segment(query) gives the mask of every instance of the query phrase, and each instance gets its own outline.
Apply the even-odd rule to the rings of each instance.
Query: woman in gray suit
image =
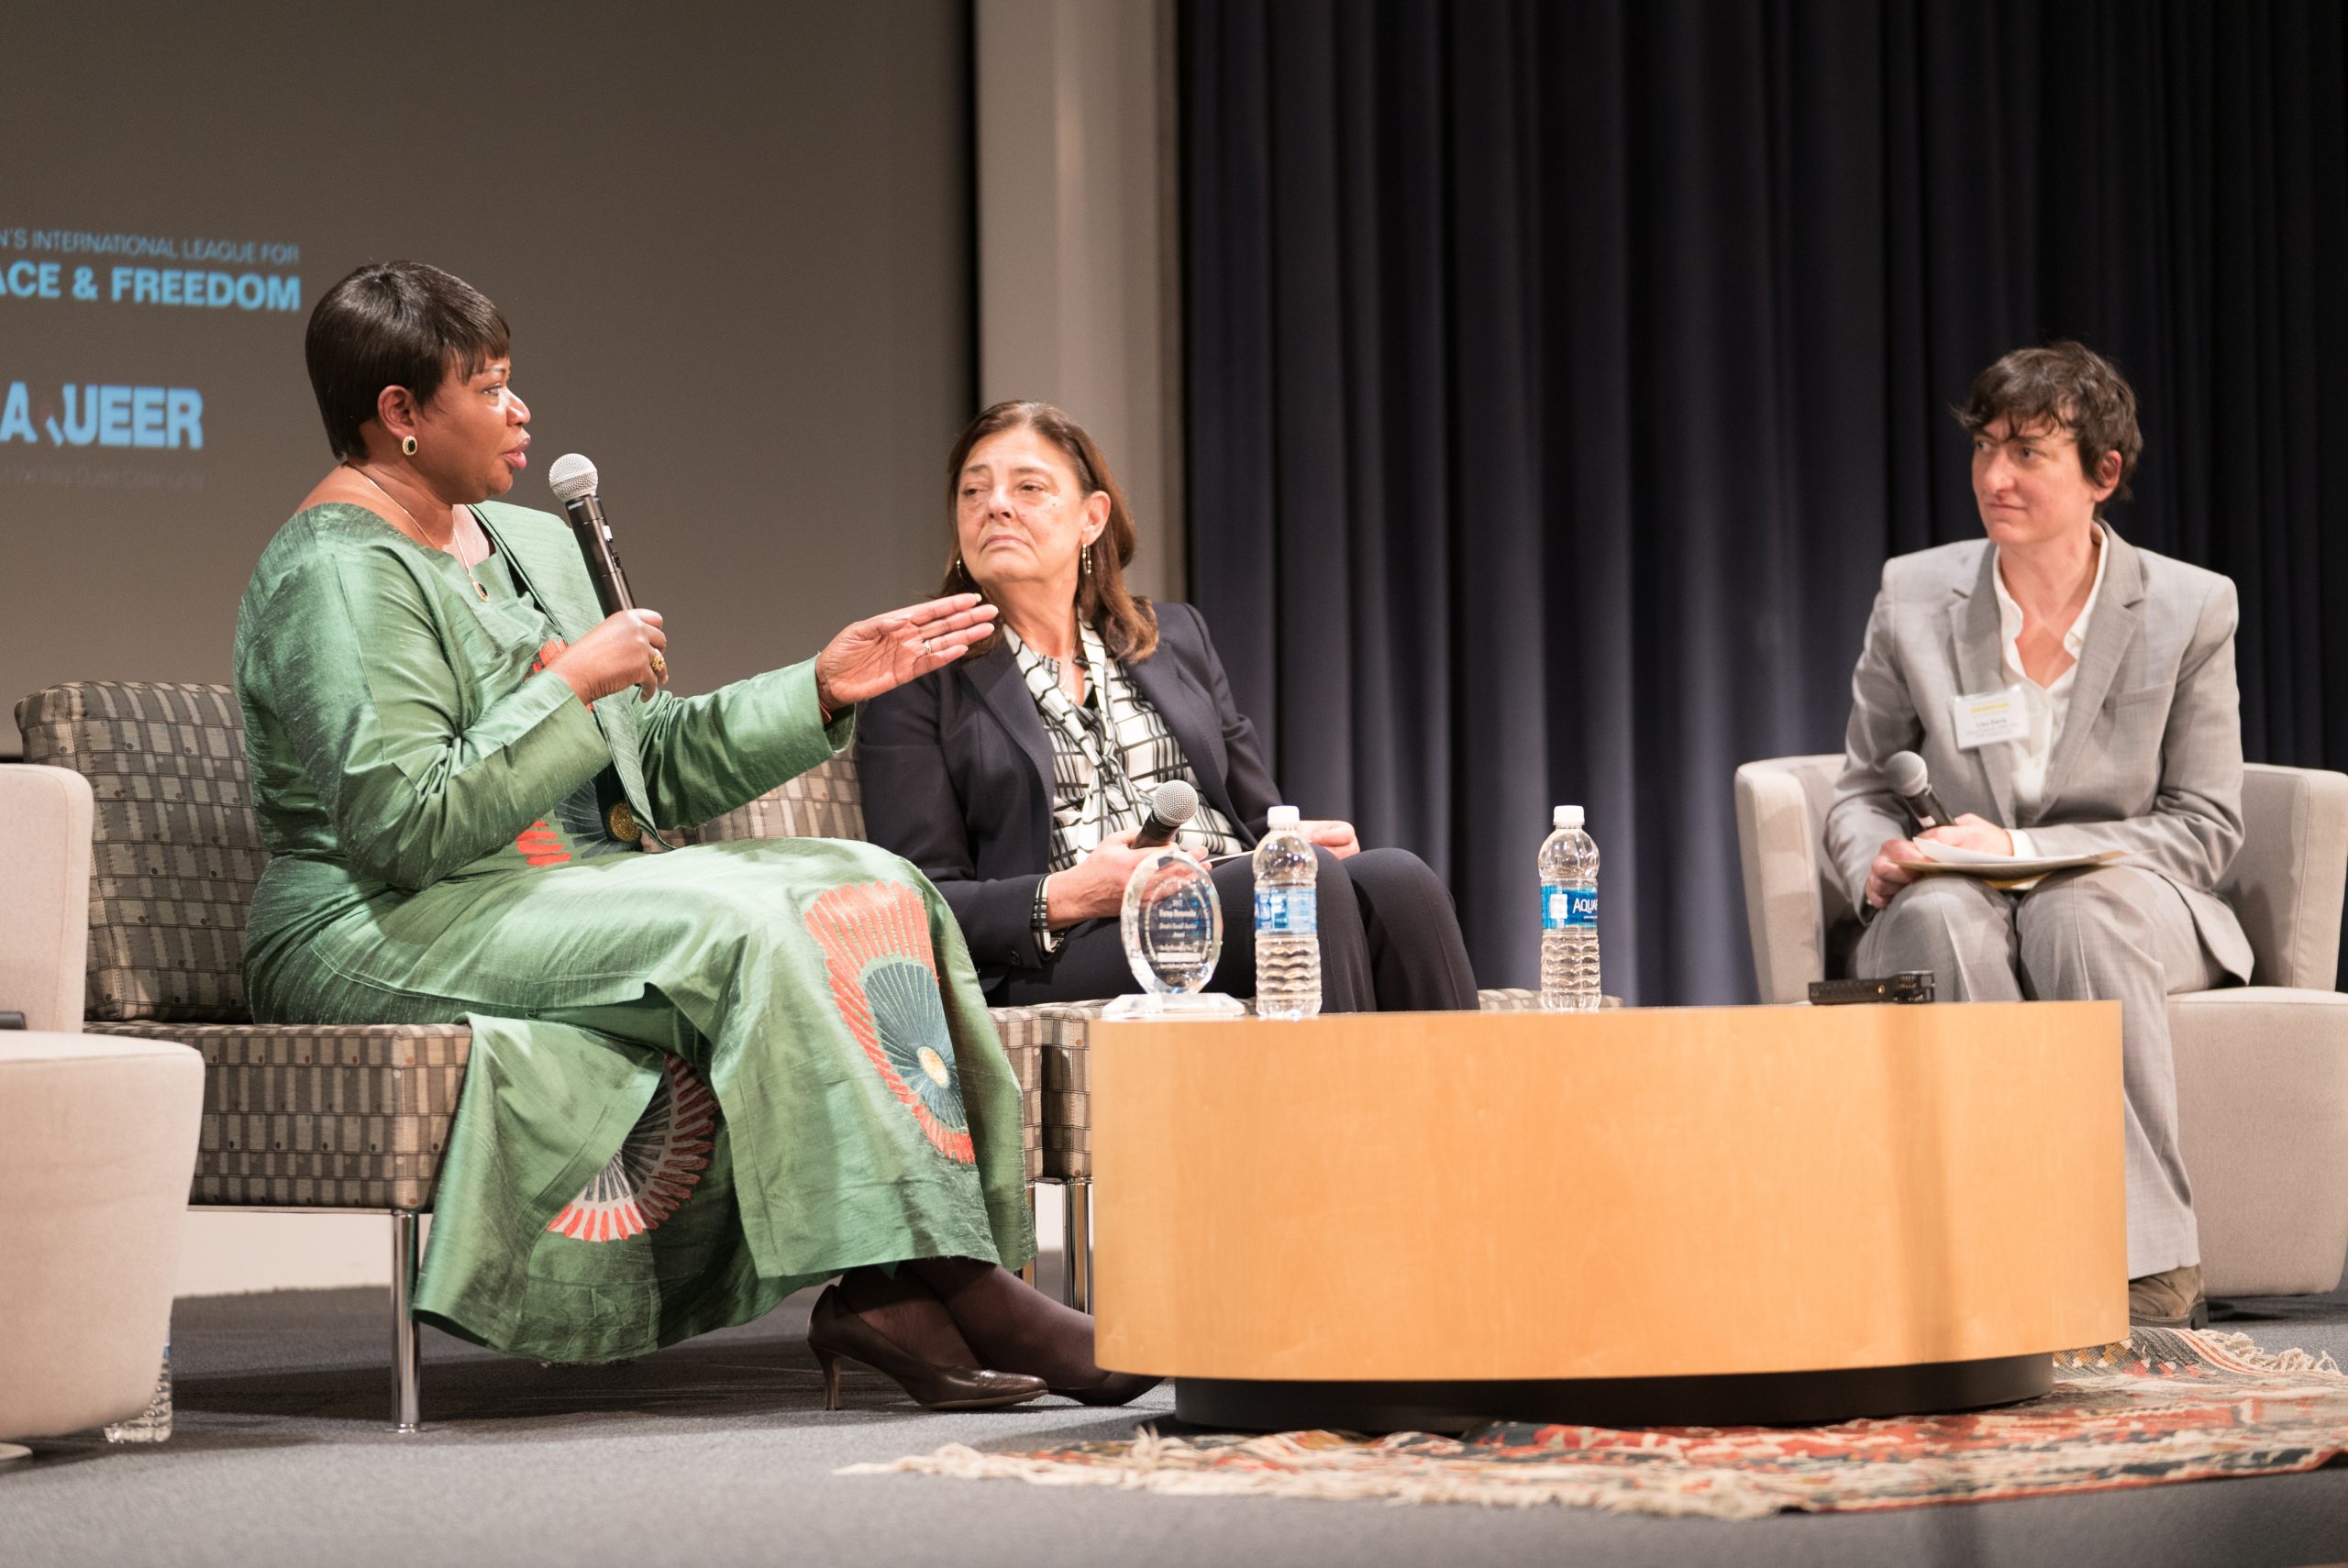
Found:
[[[2098,513],[2102,502],[2126,491],[2142,447],[2132,391],[2111,364],[2076,342],[2010,352],[1977,377],[1959,419],[1973,437],[1972,481],[1987,540],[1940,547],[1888,562],[1855,673],[1844,761],[1826,825],[1828,850],[1867,924],[1855,959],[1862,974],[1932,969],[1944,999],[2099,999],[2121,1002],[2131,1320],[2162,1327],[2206,1324],[2189,1181],[2179,1154],[2165,994],[2248,978],[2252,955],[2237,921],[2214,890],[2242,843],[2243,764],[2234,654],[2236,591],[2228,578],[2128,546]],[[1886,761],[1900,750],[1919,752],[1954,822],[1918,837],[1996,855],[2064,856],[2117,850],[2116,863],[2050,874],[2025,890],[2003,892],[1970,877],[1918,875],[1913,823],[1885,778]]]

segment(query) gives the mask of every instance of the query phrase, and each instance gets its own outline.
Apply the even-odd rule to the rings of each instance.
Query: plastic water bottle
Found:
[[[1315,1016],[1321,1009],[1321,970],[1317,930],[1317,859],[1313,846],[1298,829],[1300,812],[1294,806],[1273,806],[1268,814],[1268,831],[1253,856],[1257,1010],[1262,1019],[1296,1020]]]
[[[1600,1007],[1601,983],[1597,913],[1599,850],[1583,827],[1584,811],[1579,805],[1559,805],[1553,810],[1554,831],[1541,845],[1538,859],[1542,905],[1541,1005],[1546,1010],[1592,1010]]]

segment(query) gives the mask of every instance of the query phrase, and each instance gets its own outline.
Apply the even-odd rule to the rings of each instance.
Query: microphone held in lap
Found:
[[[1182,780],[1170,780],[1157,786],[1152,792],[1149,814],[1138,830],[1133,842],[1135,848],[1151,848],[1168,844],[1177,831],[1195,815],[1198,802],[1195,789]]]
[[[1927,765],[1918,754],[1904,749],[1892,755],[1886,763],[1885,775],[1894,792],[1899,796],[1914,821],[1918,832],[1951,824],[1956,820],[1942,803],[1931,787]]]

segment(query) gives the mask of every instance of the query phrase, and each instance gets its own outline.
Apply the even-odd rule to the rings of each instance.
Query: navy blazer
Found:
[[[1013,970],[1043,966],[1031,922],[1036,887],[1049,866],[1054,753],[1041,716],[1006,641],[870,701],[858,714],[857,756],[869,839],[918,866],[938,888],[958,918],[983,987],[992,989]],[[1197,778],[1202,795],[1255,843],[1278,796],[1250,721],[1238,712],[1200,613],[1178,602],[1156,605],[1160,641],[1149,657],[1122,667],[1162,717]]]

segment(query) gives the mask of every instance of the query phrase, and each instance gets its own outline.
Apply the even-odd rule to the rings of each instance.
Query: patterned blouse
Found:
[[[1108,654],[1093,626],[1081,627],[1080,661],[1092,675],[1084,704],[1072,701],[1060,684],[1060,662],[1036,652],[1006,625],[1002,630],[1051,738],[1056,760],[1050,871],[1064,871],[1078,863],[1105,838],[1145,823],[1151,793],[1161,783],[1178,778],[1198,789],[1198,779],[1158,712]],[[1201,789],[1196,816],[1175,834],[1176,842],[1212,856],[1245,853],[1246,843],[1231,820],[1209,802]]]

